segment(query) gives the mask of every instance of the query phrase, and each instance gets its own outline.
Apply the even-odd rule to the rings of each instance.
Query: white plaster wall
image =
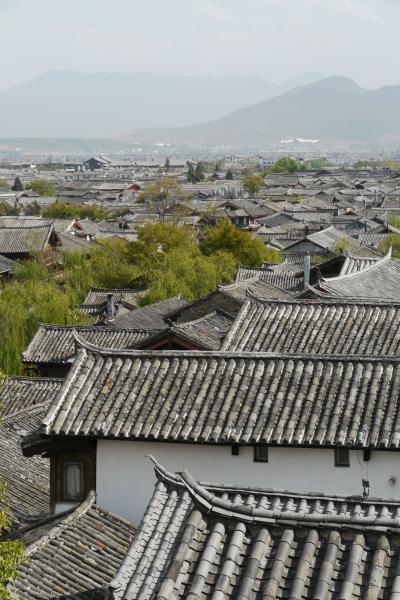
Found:
[[[329,449],[269,448],[269,463],[253,463],[253,447],[241,447],[239,456],[231,456],[231,446],[215,446],[163,443],[99,440],[97,446],[97,500],[99,505],[129,519],[135,524],[139,523],[153,491],[155,480],[154,470],[147,456],[151,454],[168,470],[173,472],[187,468],[196,480],[233,485],[283,489],[302,492],[318,492],[331,494],[362,495],[362,478],[368,478],[371,485],[370,496],[400,499],[400,454],[395,452],[372,452],[370,462],[363,462],[363,451],[350,451],[350,467],[334,467],[334,451]],[[397,479],[393,486],[389,482],[390,477]]]

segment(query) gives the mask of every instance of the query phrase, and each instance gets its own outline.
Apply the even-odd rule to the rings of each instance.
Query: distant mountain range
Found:
[[[207,144],[246,145],[269,143],[294,138],[317,139],[324,142],[367,142],[372,141],[387,142],[400,141],[400,85],[388,86],[375,90],[364,89],[351,80],[343,77],[330,77],[304,86],[298,87],[262,102],[235,111],[222,118],[188,127],[138,130],[132,134],[131,138],[143,142],[157,142]]]
[[[257,76],[239,76],[233,75],[220,78],[175,75],[138,73],[130,74],[106,73],[85,74],[77,72],[56,71],[47,73],[32,80],[0,92],[0,138],[31,137],[116,137],[137,128],[160,127],[176,127],[219,118],[244,106],[264,100],[293,87],[295,79],[277,86]],[[300,78],[303,84],[318,78],[318,74],[310,73]]]

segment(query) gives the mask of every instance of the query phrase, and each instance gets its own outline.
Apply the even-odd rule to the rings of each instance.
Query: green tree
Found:
[[[379,242],[378,249],[379,253],[386,254],[391,247],[392,251],[392,256],[395,258],[400,258],[400,234],[390,233],[384,239]]]
[[[55,188],[52,182],[48,180],[39,178],[34,180],[27,184],[26,189],[29,189],[44,197],[51,197],[55,195]]]
[[[17,206],[11,206],[8,202],[4,201],[0,201],[0,215],[3,216],[10,216],[15,215],[13,216],[19,215],[20,211]]]
[[[184,195],[181,188],[177,183],[175,178],[171,177],[167,177],[149,185],[142,191],[138,194],[138,202],[146,204],[151,212],[155,212],[158,216],[160,222],[164,222],[166,214],[174,207],[180,204],[184,198]]]
[[[258,193],[263,185],[264,185],[264,181],[262,176],[257,174],[246,175],[242,180],[242,183],[245,190],[247,192],[251,195]]]
[[[0,599],[10,599],[11,597],[6,586],[8,580],[16,577],[18,570],[27,559],[24,544],[18,541],[8,540],[1,539],[9,529],[12,521],[12,517],[9,503],[7,497],[7,488],[4,483],[0,482],[0,572]]]
[[[16,191],[16,192],[25,190],[21,180],[19,176],[17,176],[14,181],[12,188],[11,186],[12,191]]]
[[[170,163],[170,159],[167,157],[165,161],[164,167],[165,171],[169,172],[170,170],[171,165]]]
[[[223,170],[224,168],[224,160],[222,159],[220,159],[216,161],[215,166],[215,171],[217,171],[218,172]]]
[[[229,220],[225,219],[221,221],[217,227],[209,228],[206,233],[205,237],[200,244],[200,248],[203,253],[208,256],[220,251],[224,251],[228,252],[235,258],[236,262],[249,266],[259,266],[266,259],[268,255],[265,247],[261,240],[254,238],[250,233],[237,229]]]
[[[228,169],[225,175],[225,179],[228,180],[233,180],[234,178],[234,177],[233,173],[231,169]]]
[[[266,172],[277,173],[291,173],[305,169],[305,165],[289,157],[285,156],[278,159],[272,167],[266,169]]]
[[[188,173],[187,178],[190,183],[198,183],[204,180],[205,178],[205,172],[206,168],[204,163],[202,162],[198,162],[195,169],[191,162],[188,167]]]
[[[87,218],[95,220],[102,220],[109,219],[113,214],[107,209],[93,205],[80,205],[69,203],[55,202],[42,211],[42,216],[46,218],[81,218],[79,219]]]
[[[9,188],[7,180],[3,178],[0,178],[0,188],[7,189]]]
[[[41,207],[37,201],[35,198],[33,201],[25,206],[24,211],[27,216],[40,216],[42,211]]]
[[[334,254],[343,254],[346,252],[350,251],[353,245],[353,241],[347,238],[341,238],[343,239],[338,239],[331,247],[331,252]]]

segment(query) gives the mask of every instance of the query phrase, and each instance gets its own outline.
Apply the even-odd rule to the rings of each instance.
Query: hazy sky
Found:
[[[218,76],[232,73],[260,75],[269,80],[279,82],[314,70],[324,75],[346,75],[368,87],[400,82],[398,59],[400,55],[400,0],[0,0],[0,45],[1,67],[0,90],[50,70],[166,72]]]

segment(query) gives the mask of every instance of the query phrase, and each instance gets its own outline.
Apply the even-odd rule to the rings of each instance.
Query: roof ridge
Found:
[[[327,278],[322,277],[321,282],[330,284],[328,283],[335,281],[340,281],[364,274],[384,264],[388,263],[391,259],[392,252],[391,247],[386,255],[379,259],[371,265],[366,266],[364,269],[350,273],[333,277]],[[341,270],[343,270],[343,265]]]
[[[2,417],[2,425],[4,425],[12,422],[19,417],[23,415],[33,413],[37,411],[50,405],[50,401],[46,401],[48,402],[44,402],[26,407],[14,413]]]
[[[264,523],[271,522],[275,523],[292,521],[297,524],[317,524],[321,526],[331,527],[335,525],[356,526],[366,525],[371,528],[375,527],[381,530],[382,528],[400,530],[400,519],[393,518],[328,514],[323,514],[316,512],[309,512],[277,509],[253,508],[246,504],[242,504],[217,496],[195,481],[188,471],[184,470],[179,475],[195,505],[199,505],[208,512],[241,521],[257,522]]]
[[[189,356],[205,358],[207,357],[214,358],[233,358],[254,360],[263,359],[291,360],[296,359],[306,361],[318,361],[377,362],[400,362],[400,355],[376,355],[370,356],[354,354],[311,354],[271,352],[261,352],[241,351],[237,352],[218,350],[152,350],[130,349],[113,349],[97,346],[79,337],[75,331],[75,340],[82,350],[88,350],[97,354],[121,356],[138,356],[152,358],[161,357],[169,357],[185,359]],[[75,361],[74,366],[78,363]]]
[[[62,521],[57,521],[57,515],[52,515],[51,519],[46,519],[43,523],[51,521],[54,519],[58,522],[51,529],[38,540],[28,545],[27,550],[28,556],[32,554],[55,539],[59,537],[70,524],[82,516],[86,514],[89,509],[93,507],[96,497],[95,493],[92,489],[84,501],[76,507],[72,509],[59,514],[66,516],[60,520]],[[36,523],[36,526],[40,525],[41,523]]]

